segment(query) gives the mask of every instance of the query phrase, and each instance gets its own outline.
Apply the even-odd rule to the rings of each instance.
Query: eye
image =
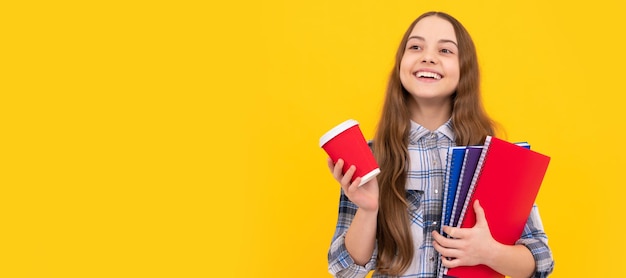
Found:
[[[421,50],[422,48],[421,46],[417,45],[410,45],[406,48],[408,49],[415,50]]]
[[[447,54],[454,54],[454,52],[449,49],[443,48],[445,49],[441,49],[440,52]]]

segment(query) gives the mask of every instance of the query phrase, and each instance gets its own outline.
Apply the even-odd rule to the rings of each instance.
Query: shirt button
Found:
[[[435,194],[438,194],[438,189],[436,189],[434,190]]]
[[[429,259],[431,262],[434,261],[434,257],[430,257]]]

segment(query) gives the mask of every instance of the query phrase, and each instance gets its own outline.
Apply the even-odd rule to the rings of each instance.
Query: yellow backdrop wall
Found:
[[[366,136],[372,137],[380,110],[382,96],[398,42],[407,25],[422,12],[439,9],[455,16],[468,28],[477,45],[482,72],[484,100],[490,114],[505,127],[509,141],[529,140],[534,149],[553,157],[537,201],[556,261],[555,277],[623,277],[626,245],[620,235],[626,190],[623,181],[624,135],[623,43],[624,5],[619,1],[602,0],[586,3],[566,1],[342,1],[62,1],[6,2],[0,12],[2,39],[0,87],[1,158],[0,183],[0,277],[327,277],[326,254],[334,229],[339,188],[326,169],[324,152],[317,147],[319,135],[348,117],[359,120]]]

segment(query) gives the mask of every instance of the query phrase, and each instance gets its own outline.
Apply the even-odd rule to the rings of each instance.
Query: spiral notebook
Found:
[[[478,200],[485,211],[487,221],[491,232],[494,239],[503,244],[513,245],[520,237],[538,193],[550,161],[550,157],[531,150],[526,147],[517,145],[494,137],[488,136],[484,144],[485,151],[479,160],[468,196],[471,196],[461,212],[461,228],[472,228],[477,220],[473,208],[473,201]],[[484,265],[466,266],[448,269],[444,277],[503,277],[505,276]]]
[[[446,172],[444,187],[443,212],[441,221],[443,225],[452,226],[460,226],[459,219],[462,219],[461,212],[469,201],[468,194],[471,186],[476,167],[484,146],[455,146],[448,149]],[[529,149],[530,145],[526,142],[517,142],[516,145]]]
[[[461,178],[457,187],[457,193],[454,202],[451,220],[451,226],[458,226],[462,217],[462,213],[464,210],[466,201],[472,185],[472,180],[477,168],[479,160],[484,148],[481,146],[467,146],[463,164]]]
[[[453,207],[459,181],[461,174],[466,148],[467,147],[461,146],[457,147],[449,147],[448,151],[446,172],[446,176],[444,187],[443,212],[442,217],[442,223],[445,225],[450,225],[452,214]]]

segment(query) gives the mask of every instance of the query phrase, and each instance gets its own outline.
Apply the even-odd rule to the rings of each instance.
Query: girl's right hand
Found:
[[[349,199],[351,201],[361,209],[368,211],[378,211],[379,193],[379,189],[376,177],[372,178],[371,180],[359,187],[361,181],[361,177],[357,177],[351,184],[350,181],[357,168],[352,164],[345,174],[342,174],[342,169],[344,165],[344,161],[342,159],[338,159],[337,164],[333,163],[332,159],[328,158],[328,166],[334,177],[340,184],[344,192]]]

